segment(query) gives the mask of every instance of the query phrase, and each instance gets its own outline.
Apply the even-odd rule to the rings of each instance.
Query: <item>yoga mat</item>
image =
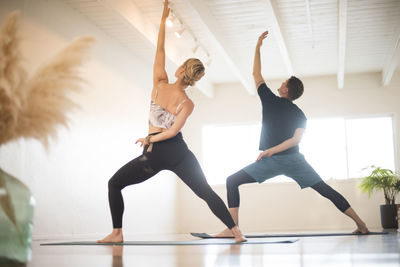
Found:
[[[71,245],[120,245],[145,246],[166,246],[189,245],[232,245],[236,244],[240,245],[251,244],[261,244],[284,243],[293,243],[299,240],[296,238],[288,238],[262,239],[264,238],[249,240],[246,242],[241,243],[237,243],[232,239],[203,239],[199,240],[179,241],[126,241],[123,243],[97,243],[94,241],[65,242],[55,243],[43,243],[39,245],[44,246],[48,246]]]
[[[299,237],[306,237],[327,236],[354,236],[375,235],[381,235],[388,234],[388,232],[369,232],[368,234],[352,233],[306,233],[294,234],[296,233],[290,234],[261,234],[249,235],[245,235],[246,238],[278,238]],[[198,237],[204,239],[229,239],[227,238],[233,239],[230,237],[214,237],[206,233],[191,233],[192,236]]]

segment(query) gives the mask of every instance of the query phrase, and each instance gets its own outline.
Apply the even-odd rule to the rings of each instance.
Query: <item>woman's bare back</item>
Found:
[[[175,116],[179,113],[180,109],[182,108],[181,105],[188,97],[185,92],[173,85],[174,84],[161,83],[154,87],[152,91],[151,100],[153,102]],[[149,133],[162,132],[168,129],[156,127],[149,125]]]

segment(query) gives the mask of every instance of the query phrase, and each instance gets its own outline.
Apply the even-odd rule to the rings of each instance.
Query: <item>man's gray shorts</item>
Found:
[[[271,157],[264,157],[259,161],[246,166],[243,170],[258,182],[261,183],[268,179],[272,178],[279,175],[284,175],[289,177],[295,180],[299,184],[302,189],[308,187],[312,186],[323,180],[316,172],[307,162],[304,157],[301,153],[291,153],[293,154],[278,155],[274,155]]]

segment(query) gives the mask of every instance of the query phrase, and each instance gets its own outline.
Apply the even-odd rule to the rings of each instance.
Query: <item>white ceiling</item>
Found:
[[[169,60],[168,69],[174,69],[188,57],[198,57],[205,63],[209,54],[212,61],[202,82],[198,88],[211,97],[213,93],[213,83],[240,82],[249,93],[254,93],[253,83],[251,78],[254,49],[259,34],[266,30],[270,30],[270,35],[264,42],[262,49],[262,68],[264,78],[269,79],[287,78],[291,73],[299,76],[338,75],[338,88],[343,86],[344,76],[349,73],[382,72],[382,79],[389,83],[395,69],[399,70],[400,46],[400,0],[170,0],[170,6],[174,13],[181,21],[185,28],[182,38],[178,39],[173,34],[180,26],[167,28],[166,49]],[[155,46],[163,2],[162,0],[61,0],[87,17],[98,27],[130,49],[137,55],[150,62],[154,59]],[[202,47],[194,54],[191,49],[195,46],[195,38]]]

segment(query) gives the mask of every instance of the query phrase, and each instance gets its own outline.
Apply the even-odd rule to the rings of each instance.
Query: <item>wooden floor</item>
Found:
[[[33,267],[88,267],[92,266],[99,267],[103,266],[112,267],[154,266],[159,267],[188,266],[192,267],[241,266],[329,266],[364,266],[383,267],[400,266],[400,233],[394,231],[387,235],[359,236],[313,237],[302,237],[297,242],[290,244],[218,245],[190,246],[40,246],[40,243],[51,242],[55,240],[34,241],[32,246],[33,254],[32,261],[26,266]],[[194,238],[187,235],[179,235],[158,238],[164,240],[189,240]],[[155,237],[148,237],[147,240],[155,240]]]

